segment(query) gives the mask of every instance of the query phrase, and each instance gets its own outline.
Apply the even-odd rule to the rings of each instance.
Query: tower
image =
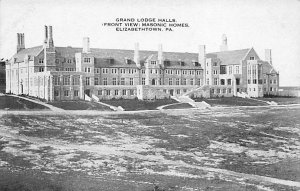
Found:
[[[228,51],[227,38],[227,37],[224,33],[222,36],[222,43],[220,47],[220,51],[223,52],[224,51]]]

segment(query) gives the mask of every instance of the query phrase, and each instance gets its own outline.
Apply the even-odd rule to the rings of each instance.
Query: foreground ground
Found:
[[[242,108],[171,111],[173,110],[140,113],[87,116],[56,115],[17,115],[3,114],[0,118],[0,186],[2,190],[119,190],[136,190],[151,191],[156,186],[157,190],[298,190],[300,186],[300,107],[261,107],[259,108]]]

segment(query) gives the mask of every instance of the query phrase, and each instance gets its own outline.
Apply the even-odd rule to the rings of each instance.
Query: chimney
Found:
[[[224,51],[228,51],[227,38],[227,37],[224,33],[222,36],[222,43],[220,47],[220,51],[223,52]]]
[[[54,46],[53,38],[52,33],[52,26],[48,26],[48,37],[47,35],[48,39],[48,46],[49,48],[53,48]]]
[[[139,48],[139,43],[135,43],[134,46],[134,62],[135,62],[137,67],[140,68],[141,67],[140,63]]]
[[[269,62],[272,66],[272,60],[271,49],[265,49],[265,61]]]
[[[159,44],[158,47],[158,63],[162,68],[164,66],[163,63],[164,65],[163,60],[163,55],[162,44]]]
[[[84,37],[83,40],[83,48],[82,52],[85,53],[89,53],[90,51],[89,37]]]
[[[22,51],[20,50],[25,49],[24,34],[25,33],[17,33],[17,52]]]
[[[206,81],[206,46],[204,45],[199,45],[198,59],[198,63],[199,63],[203,70],[203,76],[202,83],[203,85]]]
[[[45,37],[44,44],[47,44],[48,40],[48,28],[45,24]]]

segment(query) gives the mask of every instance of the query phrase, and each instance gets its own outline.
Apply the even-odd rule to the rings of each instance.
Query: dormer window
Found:
[[[39,61],[39,63],[44,63],[44,59],[42,58],[40,58]]]
[[[170,65],[170,60],[164,60],[164,64],[168,66]]]
[[[184,66],[184,62],[183,61],[179,61],[178,63],[180,66]]]
[[[151,61],[151,63],[150,61],[151,65],[156,65],[156,61]]]
[[[195,66],[199,66],[200,65],[199,62],[196,61],[192,61],[193,65]]]
[[[67,63],[72,63],[72,61],[73,60],[69,59],[68,58]]]
[[[255,58],[254,57],[250,57],[250,60],[255,60]]]
[[[127,58],[125,58],[126,65],[127,64],[131,64],[131,60]]]

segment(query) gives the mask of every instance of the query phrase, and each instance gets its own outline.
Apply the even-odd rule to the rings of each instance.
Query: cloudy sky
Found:
[[[116,0],[112,1],[102,0],[0,0],[0,58],[10,58],[16,51],[16,33],[20,32],[25,33],[25,46],[29,47],[41,45],[44,38],[44,25],[53,25],[54,46],[67,46],[82,47],[82,37],[89,36],[91,47],[106,48],[133,49],[135,41],[140,43],[140,49],[157,50],[158,44],[162,42],[164,51],[197,52],[199,44],[205,44],[208,52],[218,52],[222,34],[227,34],[229,49],[233,50],[254,47],[260,57],[264,60],[264,49],[272,49],[273,64],[280,73],[280,85],[300,85],[300,0],[294,0],[191,0],[187,1],[179,0]],[[103,27],[101,23],[115,22],[116,18],[156,18],[175,19],[179,23],[188,23],[189,27],[185,28],[176,28],[171,32],[117,32],[113,27]]]

